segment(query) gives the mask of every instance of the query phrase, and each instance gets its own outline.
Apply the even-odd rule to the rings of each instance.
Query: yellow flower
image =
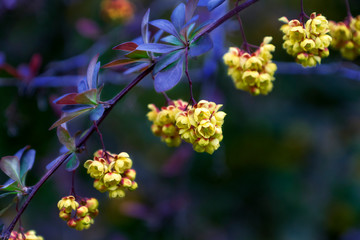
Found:
[[[91,177],[97,179],[101,178],[105,173],[107,170],[107,168],[105,164],[106,163],[105,159],[101,158],[100,159],[99,161],[87,160],[84,165],[85,168],[87,168],[87,173],[90,174]]]
[[[329,26],[328,22],[325,17],[320,14],[316,15],[316,13],[315,12],[310,15],[310,19],[306,22],[305,26],[306,30],[310,32],[312,34],[320,35],[321,34],[326,34],[329,30]]]
[[[64,197],[59,201],[57,205],[59,209],[60,210],[65,209],[65,212],[69,213],[73,210],[76,210],[79,205],[80,204],[76,201],[74,196],[70,195],[71,196]]]
[[[109,197],[112,198],[123,198],[125,195],[125,193],[122,189],[118,188],[118,189],[110,191],[109,192]]]
[[[116,189],[118,184],[120,183],[121,179],[122,178],[120,174],[115,172],[110,172],[106,174],[105,174],[103,178],[104,185],[110,190],[112,190]]]

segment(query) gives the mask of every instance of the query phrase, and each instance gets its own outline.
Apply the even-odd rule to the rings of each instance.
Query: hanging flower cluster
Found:
[[[45,239],[41,236],[37,236],[35,231],[31,230],[25,233],[21,233],[16,231],[12,231],[8,240],[41,240]]]
[[[278,67],[271,61],[272,57],[271,52],[275,51],[275,46],[270,43],[273,37],[265,37],[263,41],[258,50],[251,54],[243,50],[234,47],[230,47],[229,51],[222,57],[225,63],[229,68],[228,73],[232,78],[236,88],[249,92],[254,95],[258,95],[261,94],[265,95],[269,93],[273,88],[274,74]]]
[[[162,107],[160,111],[154,104],[149,104],[148,106],[151,110],[147,115],[148,119],[154,123],[151,128],[152,132],[156,135],[161,137],[162,141],[166,142],[168,146],[179,146],[181,143],[181,139],[189,143],[193,144],[193,149],[198,152],[206,152],[211,154],[219,148],[221,140],[223,139],[222,128],[226,114],[222,111],[218,111],[222,106],[221,104],[217,105],[216,103],[203,100],[193,106],[188,106],[187,103],[181,100],[173,101],[173,104],[166,107]]]
[[[125,196],[125,189],[132,190],[137,189],[138,185],[135,181],[136,173],[134,169],[131,169],[132,165],[132,161],[129,156],[126,152],[121,152],[120,154],[116,155],[106,152],[106,154],[103,150],[99,150],[94,153],[94,157],[92,160],[88,160],[84,163],[84,167],[87,169],[87,173],[93,178],[95,178],[94,184],[94,188],[101,192],[109,191],[109,198],[121,198]]]
[[[89,198],[81,199],[80,201],[76,201],[76,198],[72,195],[61,198],[57,205],[60,211],[58,216],[65,221],[66,221],[68,226],[75,229],[80,231],[89,228],[94,222],[94,218],[99,214],[98,207],[99,204],[97,199],[93,198]]]
[[[193,144],[193,149],[198,152],[206,152],[211,154],[220,147],[220,142],[223,140],[222,127],[226,113],[222,111],[218,111],[222,106],[221,104],[217,104],[213,102],[209,102],[205,100],[202,100],[186,111],[183,111],[177,114],[176,119],[176,125],[179,129],[179,133],[182,139],[187,142]]]
[[[337,23],[333,21],[329,21],[330,30],[330,34],[334,40],[331,42],[331,45],[334,49],[339,50],[342,56],[347,59],[352,60],[356,59],[360,54],[360,14],[355,18],[351,17],[350,19],[343,22],[339,22]]]
[[[134,8],[132,4],[127,0],[103,0],[101,6],[103,14],[108,18],[113,21],[120,22],[125,22],[132,19],[134,15]]]
[[[181,138],[179,133],[179,129],[176,126],[176,122],[175,118],[178,113],[184,111],[189,103],[183,101],[179,99],[180,100],[173,101],[173,105],[168,105],[170,106],[162,107],[160,111],[154,104],[149,104],[148,107],[151,111],[147,115],[148,119],[153,123],[151,129],[154,135],[161,137],[161,140],[166,143],[170,147],[178,147],[181,143]]]
[[[328,35],[329,31],[329,24],[325,17],[320,14],[316,14],[315,12],[310,15],[310,19],[306,22],[305,27],[303,25],[300,21],[296,19],[290,21],[285,17],[281,17],[279,20],[285,24],[279,29],[284,33],[283,40],[284,38],[283,48],[286,49],[287,53],[295,57],[297,63],[298,63],[305,67],[312,67],[317,65],[321,63],[321,59],[329,56],[329,52],[328,48],[332,40],[331,36]]]

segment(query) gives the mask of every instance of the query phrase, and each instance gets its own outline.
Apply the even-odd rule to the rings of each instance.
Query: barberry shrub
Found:
[[[93,54],[85,57],[88,62],[85,76],[47,76],[63,70],[62,63],[53,63],[48,70],[41,75],[41,57],[35,53],[28,65],[15,68],[5,62],[5,57],[0,53],[0,69],[21,82],[19,90],[31,95],[35,88],[72,86],[71,93],[65,87],[58,98],[51,96],[51,106],[61,117],[50,126],[49,130],[56,129],[57,138],[61,144],[60,155],[47,164],[45,174],[34,184],[32,178],[29,182],[26,177],[35,164],[35,150],[27,146],[12,155],[1,157],[0,168],[9,179],[0,187],[0,198],[12,198],[8,206],[1,209],[0,216],[14,204],[16,211],[14,218],[1,231],[1,239],[44,240],[33,230],[25,230],[21,217],[37,192],[52,175],[63,166],[68,173],[62,177],[69,181],[57,192],[57,208],[54,200],[52,211],[45,213],[60,217],[67,229],[80,231],[94,229],[109,205],[115,204],[118,209],[129,216],[140,219],[155,228],[174,214],[172,207],[178,212],[191,203],[185,190],[180,190],[180,198],[167,202],[162,200],[163,194],[157,194],[160,188],[152,186],[147,189],[146,177],[150,179],[156,176],[146,175],[140,159],[152,164],[152,159],[144,159],[143,154],[135,152],[130,139],[137,138],[135,145],[153,146],[159,142],[163,142],[159,149],[175,153],[163,169],[163,175],[176,173],[191,155],[203,159],[220,159],[228,145],[236,146],[236,159],[246,146],[259,145],[271,157],[272,152],[266,143],[252,141],[251,136],[241,141],[224,141],[230,132],[245,126],[247,120],[242,116],[237,119],[222,97],[205,91],[211,84],[210,78],[221,75],[222,84],[229,83],[234,88],[245,92],[229,91],[230,95],[243,93],[246,99],[261,98],[257,96],[276,94],[272,91],[277,88],[275,78],[277,71],[288,73],[279,67],[285,65],[273,59],[278,40],[268,34],[256,34],[256,41],[261,42],[259,46],[252,45],[246,40],[245,27],[239,13],[259,0],[236,1],[214,0],[190,0],[179,3],[172,12],[169,19],[152,19],[157,15],[156,10],[138,11],[137,3],[126,0],[102,0],[99,6],[101,19],[112,26],[129,24],[141,32],[141,36],[121,43],[112,48],[118,52],[118,58],[102,65],[99,59],[106,59],[105,54]],[[348,8],[348,15],[343,22],[328,21],[325,16],[314,12],[309,17],[305,14],[302,0],[300,18],[289,20],[284,16],[279,19],[284,25],[278,27],[283,35],[282,48],[303,67],[319,67],[323,58],[329,57],[329,47],[339,51],[344,58],[354,61],[360,54],[360,17],[352,17]],[[141,115],[140,123],[130,118],[136,104],[127,102],[119,104],[124,97],[133,93],[132,89],[146,77],[150,75],[156,94],[139,107],[150,111]],[[117,119],[116,124],[111,124],[112,131],[123,126],[126,121],[132,122],[129,128],[139,128],[141,133],[135,136],[110,134],[103,135],[100,127],[118,104],[128,113]],[[232,45],[226,49],[229,44],[224,41],[225,32],[224,23],[237,16],[242,41],[241,45]],[[110,37],[99,38],[100,28],[93,20],[83,19],[79,24],[84,28],[79,33],[97,41],[95,46],[101,48],[101,44]],[[116,75],[123,78],[131,74],[137,74],[133,80],[109,99],[110,83]],[[82,55],[69,60],[68,67],[72,75],[79,59],[84,59]],[[86,172],[85,184],[79,189],[77,179],[81,177],[81,172]],[[221,195],[211,188],[208,201]],[[120,146],[113,146],[114,137],[124,139]],[[87,143],[93,134],[98,141],[96,146]],[[152,209],[141,205],[140,201],[152,203]],[[87,123],[86,129],[78,124],[81,118]],[[179,97],[185,83],[188,90]],[[91,192],[84,197],[78,192]],[[165,102],[159,105],[158,95]],[[64,191],[64,186],[68,184],[69,192]],[[156,150],[144,148],[141,152]],[[146,137],[155,143],[145,142]],[[228,77],[220,70],[226,69]],[[175,194],[176,189],[166,190]],[[250,146],[250,155],[255,154]],[[180,181],[188,178],[182,175]],[[231,127],[227,127],[228,118]],[[200,181],[192,186],[197,187]]]

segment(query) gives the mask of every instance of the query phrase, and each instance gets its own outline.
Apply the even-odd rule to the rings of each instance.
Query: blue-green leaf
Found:
[[[101,65],[99,64],[97,64],[97,60],[98,60],[99,54],[96,54],[91,60],[88,67],[87,72],[87,83],[88,89],[92,89],[97,87],[95,86],[94,88],[94,82],[96,82],[97,77],[99,68],[98,68],[97,69],[97,65],[99,65],[98,67]]]
[[[73,153],[67,158],[66,163],[66,170],[70,172],[71,172],[77,169],[80,163],[78,158],[77,157],[75,153]]]
[[[148,9],[145,14],[142,20],[141,27],[141,31],[143,39],[144,44],[149,42],[149,36],[148,25],[149,19],[150,9]]]
[[[224,2],[226,1],[224,0],[208,0],[208,2],[207,6],[209,11],[211,11],[215,9],[215,8],[219,6]]]
[[[190,45],[189,56],[194,57],[201,55],[212,49],[213,45],[211,38],[206,34],[207,35],[205,35],[201,37]]]
[[[176,51],[163,56],[159,59],[154,68],[153,73],[155,75],[160,71],[162,70],[179,59],[184,53],[184,50],[178,50],[180,51]]]
[[[185,23],[185,5],[182,3],[180,3],[174,10],[172,13],[171,18],[171,20],[178,32],[179,31],[180,31],[182,27]]]
[[[181,40],[181,38],[178,32],[175,27],[170,21],[163,19],[157,19],[159,20],[155,20],[151,22],[150,23],[150,24],[166,32],[176,37],[180,40]]]
[[[33,166],[35,159],[36,151],[32,149],[26,151],[23,155],[20,160],[20,175],[23,181],[24,181],[27,173]]]
[[[137,50],[141,50],[146,51],[158,53],[168,53],[179,49],[182,47],[176,46],[163,44],[157,43],[149,43],[147,44],[142,44],[138,46]]]
[[[90,116],[90,120],[93,121],[97,121],[103,114],[105,109],[104,108],[102,104],[99,104],[95,109],[91,111]]]

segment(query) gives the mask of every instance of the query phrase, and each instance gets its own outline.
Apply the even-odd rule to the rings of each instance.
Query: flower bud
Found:
[[[133,169],[129,169],[125,171],[124,174],[125,177],[133,181],[134,180],[135,180],[136,175],[136,171]]]
[[[77,207],[76,214],[78,217],[83,217],[87,215],[88,213],[88,208],[86,206],[82,206],[78,208]]]

